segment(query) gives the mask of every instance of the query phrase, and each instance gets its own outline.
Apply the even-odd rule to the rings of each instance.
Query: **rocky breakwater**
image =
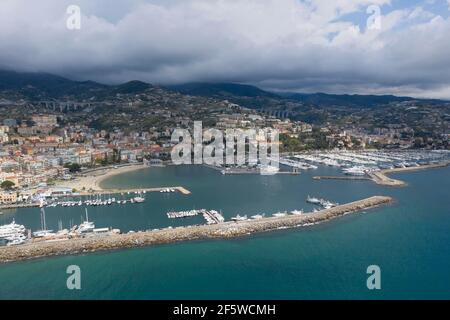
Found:
[[[371,179],[377,184],[386,186],[397,187],[401,187],[406,186],[406,183],[403,181],[395,179],[388,177],[388,174],[395,173],[401,173],[418,171],[423,170],[441,168],[446,167],[450,165],[450,161],[443,161],[441,162],[425,165],[410,167],[389,169],[378,171],[372,172],[368,174]]]
[[[313,213],[300,215],[292,215],[281,217],[274,217],[236,222],[229,222],[213,225],[207,225],[158,230],[128,234],[67,240],[65,241],[32,243],[19,246],[5,247],[0,247],[0,263],[32,259],[52,256],[82,254],[94,252],[172,243],[186,241],[205,239],[232,238],[252,234],[296,227],[324,222],[347,214],[356,212],[392,202],[393,198],[381,196],[375,196],[369,198]]]

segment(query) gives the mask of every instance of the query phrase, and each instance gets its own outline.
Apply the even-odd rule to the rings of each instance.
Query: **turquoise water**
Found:
[[[183,186],[192,191],[191,195],[149,193],[146,203],[139,205],[100,207],[90,209],[90,217],[97,225],[118,227],[124,231],[157,228],[175,224],[165,216],[166,211],[199,208],[222,210],[227,218],[238,214],[273,213],[280,210],[311,209],[304,201],[308,194],[343,203],[373,195],[391,195],[397,200],[394,204],[307,228],[265,234],[232,240],[202,241],[79,256],[61,257],[9,264],[0,266],[0,298],[69,299],[335,299],[450,298],[450,168],[395,175],[409,183],[407,188],[390,188],[378,186],[370,182],[326,181],[313,181],[312,175],[332,175],[337,173],[333,168],[324,168],[297,176],[223,176],[206,167],[181,167],[153,168],[114,177],[104,185],[120,187]],[[66,225],[73,219],[77,224],[84,210],[79,207],[46,209],[49,227],[56,228],[59,219]],[[23,209],[0,216],[0,224],[7,223],[13,218],[18,222],[35,229],[39,226],[39,211],[35,209]],[[366,286],[366,267],[376,264],[382,268],[382,291],[369,291]],[[82,290],[74,292],[66,288],[66,267],[74,264],[80,266],[82,271]],[[200,217],[175,222],[179,224],[194,224],[203,222]]]

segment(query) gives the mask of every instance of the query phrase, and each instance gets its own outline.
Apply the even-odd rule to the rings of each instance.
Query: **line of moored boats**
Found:
[[[46,207],[63,207],[88,206],[105,206],[117,204],[119,205],[130,204],[137,204],[145,202],[145,198],[140,194],[138,196],[127,199],[123,198],[124,199],[117,199],[114,197],[103,198],[103,197],[99,195],[95,196],[90,196],[88,200],[66,201],[59,201],[56,199],[49,201],[45,201],[43,202]]]
[[[87,207],[85,210],[85,220],[80,223],[80,225],[74,225],[69,228],[71,229],[63,229],[62,222],[59,220],[58,227],[59,230],[55,232],[47,228],[46,219],[46,215],[44,207],[41,207],[40,212],[40,221],[41,223],[40,230],[33,232],[31,230],[27,230],[25,226],[17,224],[14,219],[11,224],[0,226],[0,241],[6,241],[6,246],[20,245],[32,240],[66,240],[72,237],[77,237],[91,235],[89,234],[95,235],[112,233],[115,234],[120,233],[120,229],[100,228],[96,228],[94,221],[89,221],[89,217]]]
[[[348,151],[315,151],[317,152],[304,153],[295,155],[288,157],[282,157],[279,161],[280,164],[303,170],[317,169],[319,165],[340,168],[344,174],[348,175],[363,176],[370,172],[388,169],[412,167],[433,164],[443,161],[450,160],[450,152],[446,151]]]

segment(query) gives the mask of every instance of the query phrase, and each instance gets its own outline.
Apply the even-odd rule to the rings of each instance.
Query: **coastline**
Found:
[[[407,185],[404,181],[396,179],[391,178],[387,175],[390,174],[395,173],[412,172],[438,168],[442,168],[446,167],[450,165],[450,161],[446,161],[435,164],[425,165],[416,167],[396,168],[392,169],[388,169],[375,172],[369,173],[369,178],[377,184],[386,186],[397,187],[403,187]]]
[[[74,189],[78,191],[82,191],[83,190],[88,191],[90,190],[95,191],[99,191],[108,190],[101,186],[102,182],[114,176],[147,168],[150,168],[142,164],[135,164],[126,166],[116,167],[100,168],[96,170],[85,173],[82,173],[73,180],[67,181],[57,181],[55,187],[64,187]]]
[[[204,225],[156,230],[119,235],[68,240],[55,242],[38,242],[13,247],[0,247],[0,263],[14,262],[54,256],[71,255],[96,252],[174,243],[206,239],[228,239],[246,236],[253,234],[264,233],[284,229],[291,229],[326,222],[345,215],[373,208],[393,202],[393,198],[384,196],[375,196],[369,198],[341,205],[311,214],[293,215],[282,217],[270,217],[257,220],[250,220],[239,222],[228,222],[212,225]]]

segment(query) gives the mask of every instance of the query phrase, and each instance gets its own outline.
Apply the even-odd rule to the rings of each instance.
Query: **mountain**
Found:
[[[145,91],[153,87],[149,84],[144,82],[138,81],[131,81],[117,86],[113,86],[111,87],[111,91],[112,93],[123,94],[137,94]]]
[[[189,84],[176,85],[168,86],[169,89],[185,94],[200,96],[214,97],[227,99],[226,98],[231,96],[248,97],[255,97],[276,98],[280,98],[276,94],[265,91],[255,86],[231,83],[187,83]]]
[[[59,98],[65,96],[86,96],[94,94],[97,92],[107,90],[108,86],[91,81],[77,82],[58,76],[46,73],[22,73],[11,71],[0,71],[0,91],[14,92],[30,99],[45,98]]]
[[[279,94],[285,98],[295,100],[307,104],[319,106],[330,106],[363,107],[374,107],[380,105],[386,105],[392,103],[396,103],[415,100],[431,103],[441,102],[440,100],[426,99],[417,99],[409,97],[401,97],[390,95],[350,95],[346,94],[342,95],[319,93],[310,94],[294,93]]]
[[[255,86],[232,83],[189,83],[178,85],[166,86],[165,89],[193,96],[199,96],[227,100],[249,108],[260,109],[269,109],[284,110],[292,107],[292,102],[302,105],[307,105],[319,107],[355,107],[359,108],[372,107],[389,104],[393,102],[401,102],[415,100],[432,104],[443,103],[439,100],[416,99],[408,97],[400,97],[389,95],[340,95],[321,93],[308,94],[300,93],[274,93],[263,90]],[[91,81],[75,81],[59,76],[46,73],[24,73],[0,70],[0,97],[13,97],[34,100],[59,99],[102,99],[120,94],[136,94],[144,92],[154,87],[150,84],[139,81],[132,81],[118,85],[107,85]]]
[[[152,87],[150,84],[139,81],[132,81],[118,85],[106,85],[91,81],[75,81],[62,77],[46,73],[23,73],[11,71],[0,71],[0,92],[15,93],[22,97],[29,99],[59,99],[65,97],[73,97],[77,99],[88,99],[92,97],[102,98],[119,94],[135,94],[143,92]]]
[[[276,93],[263,90],[255,86],[230,83],[191,83],[179,85],[169,86],[167,87],[178,92],[185,94],[226,99],[250,108],[266,108],[267,105],[276,105],[281,106],[289,101],[293,101],[315,106],[320,107],[330,107],[334,106],[345,107],[355,107],[360,108],[373,107],[414,100],[433,104],[442,102],[441,100],[431,99],[417,99],[409,97],[401,97],[390,95],[360,95],[315,93],[311,94],[287,92],[288,93]]]

